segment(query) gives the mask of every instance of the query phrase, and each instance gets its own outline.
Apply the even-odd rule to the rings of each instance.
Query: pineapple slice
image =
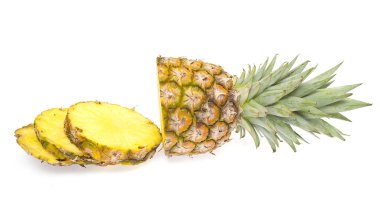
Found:
[[[81,102],[74,105],[69,108],[65,123],[66,133],[70,140],[94,159],[105,165],[121,163],[126,164],[136,164],[144,161],[152,157],[156,149],[160,144],[162,139],[159,128],[151,121],[135,111],[118,105],[100,102],[93,102]]]
[[[66,159],[70,160],[75,163],[82,164],[87,164],[92,162],[96,163],[90,157],[85,155],[78,147],[71,143],[69,139],[66,135],[64,129],[64,124],[67,113],[67,109],[59,108],[53,108],[43,112],[35,118],[34,124],[36,133],[38,138],[42,144],[45,149],[57,157],[61,159]]]
[[[50,153],[46,150],[45,149],[39,141],[34,130],[33,124],[29,125],[21,128],[15,131],[15,135],[17,139],[17,143],[29,154],[39,159],[44,162],[46,162],[53,165],[70,165],[72,161],[63,160],[57,157]]]

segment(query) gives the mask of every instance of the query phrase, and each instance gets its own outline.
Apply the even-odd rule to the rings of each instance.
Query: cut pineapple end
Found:
[[[57,148],[63,150],[68,153],[72,154],[75,156],[84,156],[84,154],[78,147],[71,143],[69,139],[66,135],[64,128],[64,124],[67,113],[67,109],[59,108],[55,108],[44,111],[36,117],[35,122],[35,127],[40,139],[51,144]]]
[[[162,140],[163,140],[167,139],[165,137],[165,122],[164,115],[163,111],[164,111],[161,103],[160,92],[158,92],[158,99],[159,107],[160,121],[160,125],[162,133]],[[158,66],[157,71],[157,90],[160,91],[160,77],[159,73],[160,69]],[[165,142],[163,142],[163,145],[165,149]]]
[[[98,102],[81,102],[69,108],[67,118],[72,129],[77,129],[78,133],[77,135],[80,139],[87,140],[94,144],[107,147],[113,149],[124,151],[141,151],[142,147],[148,151],[158,146],[161,142],[161,135],[157,126],[148,119],[133,110],[118,105]]]
[[[57,165],[69,165],[71,161],[62,161],[58,159],[53,155],[46,150],[44,148],[40,142],[39,141],[35,133],[34,128],[32,124],[29,125],[24,127],[17,130],[16,129],[15,135],[17,138],[17,143],[29,154],[41,160],[50,164]]]

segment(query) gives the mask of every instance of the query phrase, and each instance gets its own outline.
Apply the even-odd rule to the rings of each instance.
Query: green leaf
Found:
[[[327,117],[332,118],[339,119],[345,121],[352,122],[352,121],[342,114],[340,113],[332,113],[327,115],[329,116]]]
[[[249,94],[248,95],[247,99],[250,100],[256,96],[256,95],[259,91],[261,87],[260,81],[256,81],[258,82],[253,82],[250,86]]]
[[[325,72],[310,80],[301,85],[297,90],[292,93],[292,96],[302,97],[307,95],[322,87],[331,80],[334,76],[334,74],[339,67],[340,67],[343,62]]]
[[[239,87],[239,92],[240,96],[239,100],[240,104],[245,104],[245,103],[248,99],[249,92],[250,88],[250,85],[249,84],[244,86],[240,88]]]
[[[306,107],[306,108],[299,111],[297,112],[299,113],[304,117],[309,119],[325,117],[329,117],[327,116],[329,115],[315,107],[309,106],[311,107]]]
[[[292,111],[288,109],[288,107],[283,104],[279,103],[275,103],[277,104],[267,107],[266,107],[268,111],[269,114],[272,115],[278,116],[281,117],[290,117],[292,115]]]
[[[273,134],[277,133],[276,132],[276,130],[272,123],[267,119],[269,118],[263,117],[259,118],[247,118],[250,123],[255,126],[260,126],[264,128],[269,132]]]
[[[334,81],[335,80],[332,80],[326,83],[326,84],[319,88],[321,89],[329,87]]]
[[[235,87],[238,87],[242,85],[245,79],[246,72],[244,68],[239,78],[235,84]]]
[[[249,102],[243,105],[243,116],[246,117],[264,117],[266,116],[268,112],[266,108],[260,104],[258,103],[254,100],[250,100]]]
[[[321,74],[309,81],[310,82],[317,82],[325,79],[328,78],[334,74],[337,70],[343,63],[342,61],[341,63],[340,63],[334,67],[325,72]]]
[[[269,132],[265,129],[259,126],[256,127],[259,132],[264,136],[271,147],[273,152],[276,152],[276,148],[279,144],[278,145],[278,140],[275,134],[273,134]]]
[[[324,107],[320,108],[320,110],[324,112],[329,114],[333,113],[337,113],[347,111],[356,109],[368,106],[372,106],[371,105],[370,103],[363,102],[361,101],[348,98],[334,103]]]
[[[272,73],[262,78],[260,81],[254,82],[251,85],[250,91],[248,97],[248,99],[252,99],[253,98],[257,95],[261,93],[266,89],[275,83],[280,79],[282,74],[287,72],[290,68],[291,66],[286,63],[284,63],[276,70]]]
[[[242,127],[248,131],[253,139],[255,143],[256,148],[259,147],[260,143],[260,141],[259,137],[252,124],[249,123],[245,118],[241,118],[241,121]]]
[[[301,82],[294,80],[296,81],[291,81],[287,82],[287,86],[285,89],[279,90],[271,90],[265,91],[258,96],[255,100],[259,103],[265,106],[272,104],[278,101],[285,96],[293,91],[299,86]]]
[[[299,97],[303,97],[313,92],[327,84],[334,76],[332,76],[325,79],[319,81],[311,82],[305,82],[298,87],[291,95],[294,96]]]
[[[270,121],[272,122],[276,129],[277,134],[294,150],[292,151],[296,151],[295,145],[293,144],[300,144],[299,140],[297,139],[298,137],[294,130],[291,127],[291,126],[278,119],[275,117],[269,116]]]
[[[349,97],[353,94],[349,93],[343,94],[337,93],[339,92],[329,94],[325,92],[319,92],[321,93],[317,93],[310,96],[305,97],[305,99],[311,100],[316,102],[317,103],[316,106],[318,108],[340,101]]]
[[[291,86],[289,85],[294,85],[296,87],[302,83],[302,77],[297,77],[299,78],[292,79],[292,80],[277,84],[277,85],[270,87],[265,91],[281,90],[285,90],[289,88]]]
[[[274,103],[281,99],[281,98],[287,94],[286,91],[287,90],[274,90],[272,91],[268,91],[264,92],[254,99],[256,100],[256,101],[264,106],[266,106]]]
[[[292,117],[284,118],[284,121],[288,123],[289,124],[296,126],[310,133],[316,137],[319,138],[314,134],[319,132],[317,130],[308,120],[305,119],[301,116],[297,114],[293,114],[293,116]]]
[[[268,57],[262,66],[261,64],[258,70],[257,70],[256,74],[252,80],[253,81],[259,81],[260,79],[264,77],[264,75],[266,68],[266,67],[268,63],[269,59]]]
[[[270,75],[272,71],[276,62],[277,57],[278,55],[276,54],[272,59],[265,71],[263,75],[263,77],[265,77],[269,75],[269,73]]]
[[[331,137],[336,137],[344,141],[345,140],[343,136],[344,134],[336,128],[327,122],[321,119],[313,119],[309,122],[321,133],[322,133]]]
[[[256,70],[256,66],[255,65],[252,69],[250,65],[247,66],[249,66],[248,70],[248,74],[244,82],[244,86],[245,85],[251,82],[252,82],[253,77],[254,78]]]
[[[297,79],[301,78],[302,80],[302,81],[306,79],[316,68],[317,67],[313,67],[309,69],[300,73],[294,75],[286,78],[280,81],[280,83],[291,81],[295,79]]]
[[[327,95],[340,94],[344,94],[356,88],[362,84],[353,84],[351,85],[347,85],[338,87],[326,88],[320,89],[313,93],[307,96],[306,97],[306,98],[310,98],[311,96],[320,95]]]
[[[312,106],[316,106],[316,102],[314,101],[302,98],[290,96],[280,100],[279,103],[281,103],[288,107],[288,109],[292,111],[296,111],[300,110],[305,109],[308,107]]]
[[[286,78],[291,77],[300,73],[305,69],[307,65],[310,61],[306,61],[302,63],[298,66],[289,71],[286,75],[287,76],[283,76],[283,78]]]

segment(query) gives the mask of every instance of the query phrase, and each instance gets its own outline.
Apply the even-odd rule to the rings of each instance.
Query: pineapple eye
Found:
[[[193,111],[198,110],[200,109],[201,105],[205,102],[206,98],[206,96],[203,91],[200,88],[192,86],[191,87],[185,88],[183,102],[184,106],[188,108]]]
[[[177,136],[172,132],[165,132],[165,138],[164,147],[166,151],[171,149],[173,146],[177,144],[178,140]]]
[[[213,95],[215,103],[219,106],[221,107],[222,106],[227,102],[228,98],[228,91],[222,86],[218,84],[215,84],[214,89],[214,95]]]
[[[207,102],[209,103],[204,104],[199,112],[196,112],[197,119],[207,125],[212,125],[219,119],[220,115],[220,111],[218,107],[214,104],[211,102]]]
[[[183,65],[188,68],[192,70],[197,70],[201,69],[203,62],[199,60],[184,60]]]
[[[160,82],[163,82],[167,80],[169,76],[169,70],[167,66],[161,65],[159,65],[157,66],[158,70],[158,77]]]
[[[234,122],[237,115],[237,112],[235,107],[233,103],[231,102],[229,102],[223,107],[222,112],[222,117],[221,115],[222,120],[226,122],[226,123],[230,123]]]
[[[205,140],[207,138],[209,131],[208,127],[205,124],[199,123],[196,125],[192,125],[190,129],[181,135],[185,138],[185,139],[193,142],[201,142]]]
[[[203,89],[207,89],[211,87],[214,81],[214,79],[210,74],[205,71],[198,71],[194,73],[194,84],[199,86]]]
[[[172,148],[171,152],[177,154],[183,155],[184,154],[188,154],[195,148],[195,144],[189,141],[181,141],[177,143],[177,145]]]
[[[213,75],[218,75],[222,72],[222,68],[219,66],[212,64],[208,63],[204,63],[203,66],[204,69],[208,71],[206,72],[208,72]]]
[[[218,140],[220,139],[227,134],[228,130],[228,125],[226,123],[222,122],[218,122],[212,126],[210,130],[210,135],[208,136],[214,140]]]
[[[178,135],[182,133],[188,129],[192,123],[192,116],[190,112],[188,110],[184,109],[178,109],[169,115],[168,128],[169,131],[173,131]]]
[[[217,83],[222,85],[223,87],[227,89],[231,89],[233,85],[233,81],[232,77],[227,75],[226,73],[222,73],[222,74],[215,76],[215,79]]]
[[[193,151],[193,153],[205,153],[210,152],[214,149],[216,144],[215,145],[215,141],[211,140],[208,140],[204,141],[200,143],[198,143],[196,147]]]
[[[161,86],[160,90],[160,94],[161,104],[166,107],[169,108],[175,107],[180,102],[181,98],[181,90],[176,83],[172,82],[170,82]]]
[[[182,86],[183,85],[187,85],[191,83],[192,81],[193,76],[192,72],[184,67],[176,67],[178,68],[173,67],[171,68],[171,72],[170,74],[171,80],[175,81],[178,85]]]

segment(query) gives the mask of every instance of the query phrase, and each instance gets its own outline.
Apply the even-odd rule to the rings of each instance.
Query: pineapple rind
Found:
[[[71,164],[71,161],[65,160],[63,160],[55,156],[44,148],[38,139],[36,134],[34,130],[34,126],[35,125],[32,124],[25,126],[15,131],[15,135],[17,138],[17,143],[29,154],[42,161],[52,165],[57,165],[62,166]]]
[[[98,102],[79,102],[69,108],[65,123],[65,128],[66,134],[71,141],[83,151],[94,159],[98,161],[100,165],[106,165],[122,163],[136,164],[144,161],[152,155],[161,142],[161,135],[157,126],[152,122],[133,110],[113,104]],[[83,123],[82,117],[86,117],[85,121],[90,123]],[[97,123],[96,129],[90,122]],[[81,112],[88,109],[92,111]],[[126,136],[128,139],[124,140]]]
[[[237,92],[233,87],[233,83],[237,79],[223,70],[220,66],[198,60],[184,58],[158,57],[157,62],[160,96],[161,128],[163,132],[165,153],[170,156],[173,155],[193,155],[211,152],[228,141],[232,131],[235,129],[239,112]],[[220,133],[214,132],[208,129],[224,129]]]

